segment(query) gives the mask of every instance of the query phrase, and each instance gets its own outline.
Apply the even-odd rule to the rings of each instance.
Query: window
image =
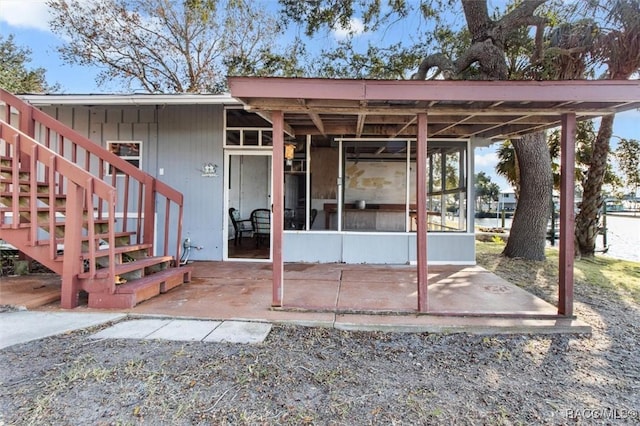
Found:
[[[259,148],[266,147],[270,148],[273,144],[273,137],[271,124],[258,115],[236,108],[229,108],[225,110],[225,127],[226,131],[225,144],[226,147],[244,147]]]
[[[123,159],[137,168],[141,168],[142,150],[142,141],[107,141],[107,150]],[[106,173],[111,175],[113,172],[113,166],[108,163]],[[116,174],[123,174],[119,171],[116,171]]]
[[[467,163],[465,142],[444,142],[436,141],[428,143],[427,184],[427,193],[428,227],[429,231],[466,231],[467,220],[467,206],[466,197],[467,193],[466,176]]]
[[[311,168],[313,175],[311,190],[311,205],[322,214],[318,229],[363,232],[415,232],[417,228],[416,155],[416,140],[404,139],[350,139],[346,138],[312,147]],[[467,190],[468,142],[461,140],[429,140],[427,144],[427,172],[424,177],[427,190],[427,229],[431,232],[467,232],[468,207],[467,202]]]
[[[407,178],[410,173],[407,152],[408,140],[345,140],[343,144],[344,172],[342,207],[342,231],[390,232],[405,232],[407,223],[407,210],[410,206],[411,193],[407,191]]]

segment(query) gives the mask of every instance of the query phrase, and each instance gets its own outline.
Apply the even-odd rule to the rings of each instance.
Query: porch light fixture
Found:
[[[294,155],[296,146],[295,144],[287,143],[284,145],[285,149],[284,157],[286,160],[286,164],[289,166],[293,165],[292,164],[292,160],[294,159]]]

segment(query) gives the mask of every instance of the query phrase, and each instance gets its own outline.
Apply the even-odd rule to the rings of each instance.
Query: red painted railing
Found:
[[[82,272],[83,265],[81,259],[82,243],[86,241],[89,258],[94,259],[100,242],[106,240],[108,244],[109,274],[115,277],[115,220],[108,221],[106,236],[96,232],[96,218],[94,214],[96,202],[107,206],[104,216],[113,218],[115,214],[116,189],[42,145],[26,134],[0,119],[0,145],[3,157],[10,160],[10,166],[12,170],[11,193],[11,220],[4,210],[0,221],[5,229],[29,229],[25,244],[30,247],[48,246],[48,259],[40,259],[45,264],[55,270],[58,257],[58,243],[64,244],[64,253],[62,266],[63,286],[72,285],[78,273]],[[28,186],[31,190],[27,193],[21,193],[21,187],[25,186],[25,181],[20,179],[20,171],[30,170]],[[64,217],[64,238],[57,237],[55,233],[60,217]],[[60,188],[64,188],[66,199],[66,206],[59,206],[56,197],[60,192]],[[89,262],[89,272],[91,278],[96,276],[96,262]],[[29,198],[28,208],[20,205],[20,199]],[[39,215],[47,215],[47,222],[39,222]],[[26,214],[30,215],[28,220],[23,219]],[[38,175],[47,178],[38,180]],[[38,188],[47,190],[39,193]],[[42,186],[46,182],[48,186]]]
[[[172,245],[175,250],[175,260],[180,258],[183,211],[183,195],[169,186],[141,170],[43,112],[0,88],[0,101],[11,108],[5,108],[5,121],[19,126],[20,130],[36,139],[43,145],[69,160],[98,178],[107,182],[116,189],[119,197],[117,210],[122,213],[122,219],[118,223],[118,231],[125,232],[129,231],[129,222],[133,220],[138,243],[156,244],[163,241],[163,255],[168,256]],[[160,214],[164,213],[164,227],[157,230],[162,238],[155,240],[155,223],[156,211]],[[97,206],[98,219],[106,213],[103,200],[99,200]],[[67,189],[58,182],[57,193],[62,194]]]

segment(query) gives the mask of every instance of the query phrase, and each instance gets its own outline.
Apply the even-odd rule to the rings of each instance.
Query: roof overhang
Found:
[[[239,101],[227,94],[214,95],[208,94],[164,94],[160,95],[150,94],[72,94],[68,95],[62,94],[25,94],[18,96],[22,99],[35,106],[68,105],[82,105],[93,106],[122,105],[208,105],[214,104],[233,105],[240,105]]]
[[[525,134],[559,126],[562,114],[575,113],[579,120],[640,108],[640,82],[636,80],[508,81],[480,81],[352,80],[261,77],[229,77],[230,95],[240,100],[247,110],[269,117],[270,111],[284,111],[286,126],[298,135],[305,134],[335,135],[354,137],[416,137],[416,114],[428,113],[428,138],[474,138],[480,140],[495,140],[518,137]]]

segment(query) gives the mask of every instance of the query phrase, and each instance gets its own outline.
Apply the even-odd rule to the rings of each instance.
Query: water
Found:
[[[606,255],[615,258],[640,262],[640,215],[635,216],[631,215],[613,215],[609,214],[607,217],[607,242],[609,249]],[[502,220],[491,218],[489,219],[485,218],[483,219],[475,219],[476,226],[487,227],[502,227]],[[602,250],[603,246],[603,237],[599,236],[596,243],[596,250]],[[510,229],[512,221],[511,217],[505,220],[505,227]]]

